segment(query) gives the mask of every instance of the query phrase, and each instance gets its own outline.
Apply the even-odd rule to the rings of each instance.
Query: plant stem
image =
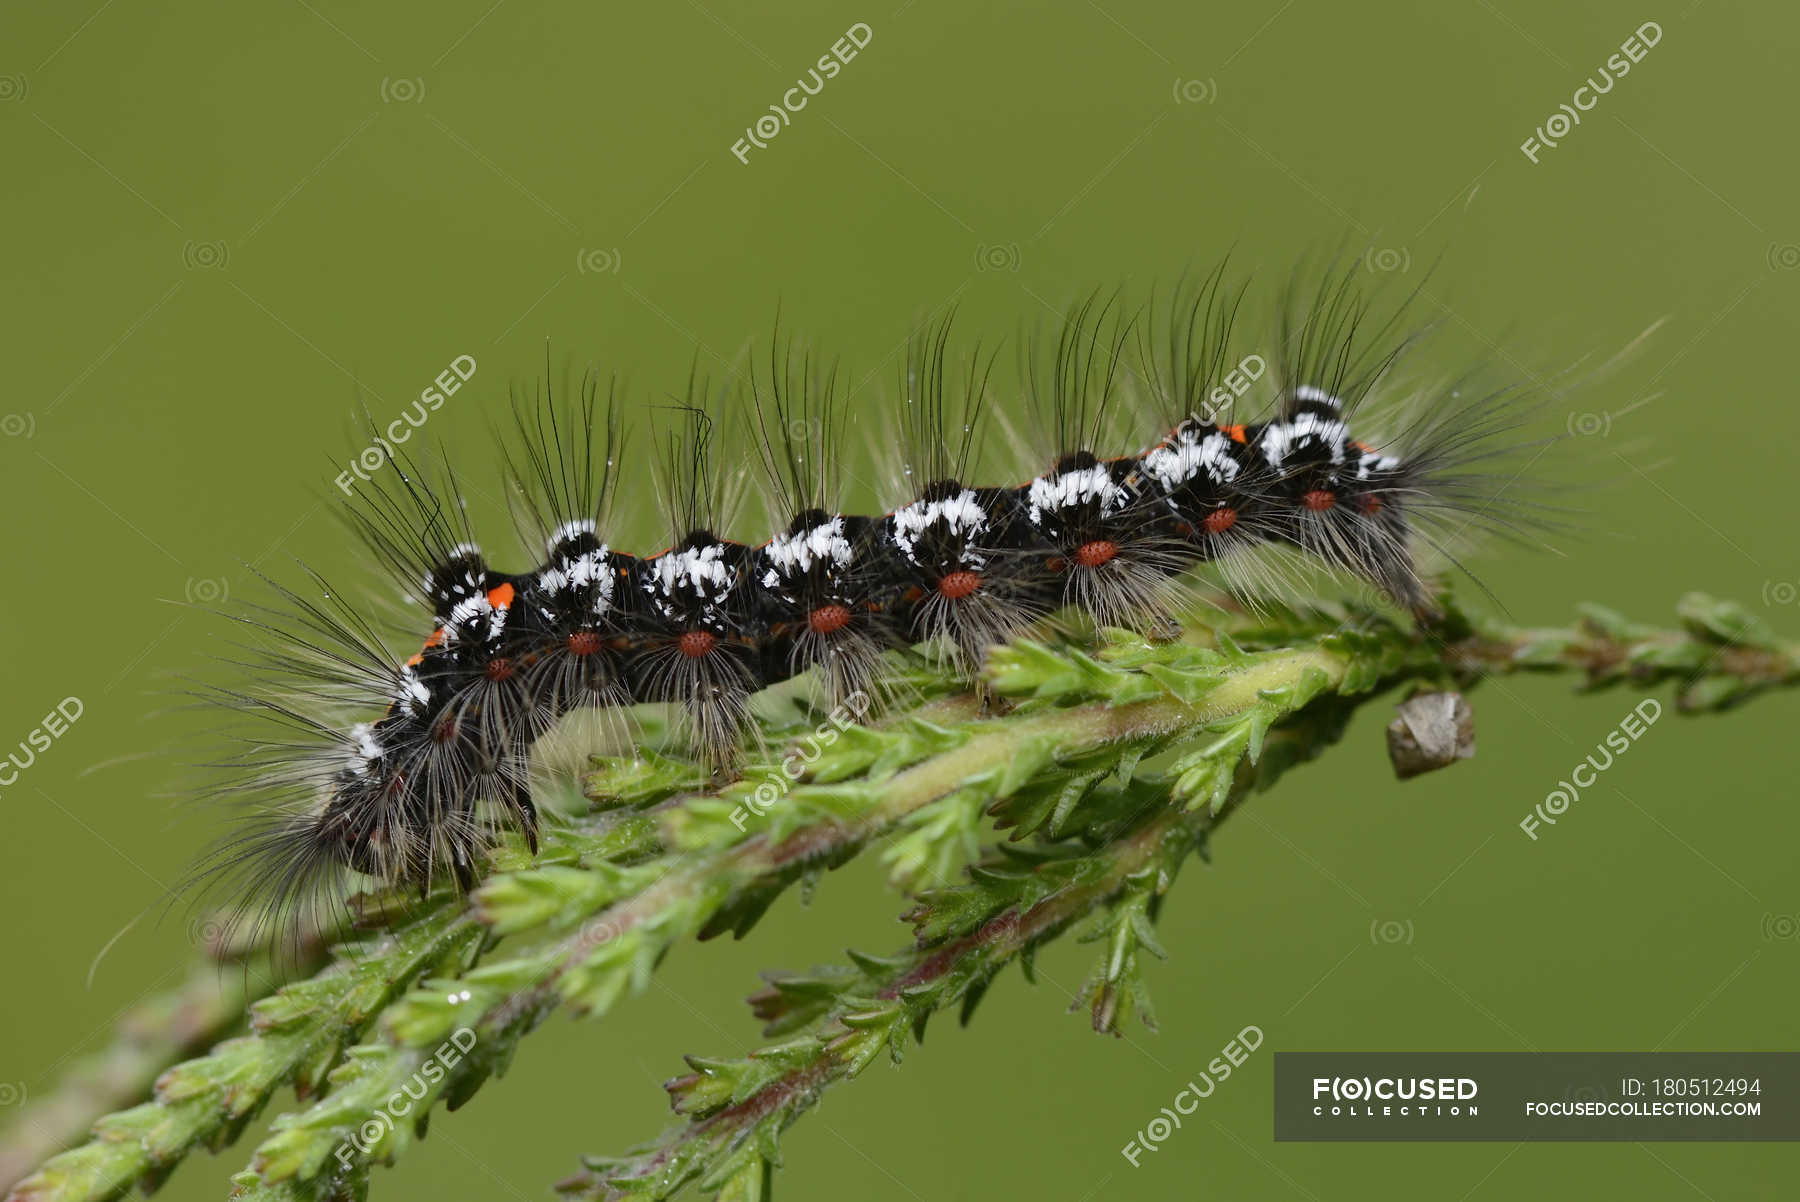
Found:
[[[1103,631],[1099,647],[1021,643],[993,649],[985,678],[996,712],[975,718],[967,700],[937,700],[880,725],[840,727],[791,775],[792,756],[707,794],[675,796],[705,784],[693,767],[649,752],[596,773],[591,795],[611,798],[609,812],[553,834],[535,859],[515,840],[496,851],[494,871],[469,899],[438,895],[388,935],[358,944],[321,972],[257,1003],[250,1031],[162,1074],[148,1103],[99,1120],[92,1141],[55,1157],[8,1195],[10,1202],[117,1198],[137,1183],[153,1188],[192,1148],[229,1143],[284,1084],[293,1082],[310,1105],[279,1117],[236,1184],[243,1199],[361,1198],[373,1163],[390,1162],[413,1142],[435,1102],[458,1105],[509,1063],[521,1037],[559,1007],[595,1015],[646,983],[662,957],[683,938],[747,930],[779,892],[883,839],[897,882],[910,889],[948,879],[968,860],[984,814],[1018,841],[971,868],[966,884],[918,893],[916,946],[890,961],[861,957],[848,977],[780,983],[757,1004],[774,1032],[814,1031],[735,1065],[705,1061],[675,1085],[677,1107],[696,1121],[636,1159],[599,1161],[576,1188],[666,1195],[693,1177],[741,1202],[761,1197],[778,1133],[820,1085],[847,1075],[958,997],[968,1012],[1000,967],[1092,912],[1108,952],[1088,989],[1097,1028],[1114,1031],[1122,1013],[1148,1008],[1136,967],[1140,951],[1158,955],[1150,922],[1175,867],[1252,784],[1265,788],[1284,765],[1316,755],[1336,738],[1351,707],[1375,689],[1411,678],[1472,682],[1494,672],[1580,670],[1591,684],[1677,682],[1682,709],[1723,710],[1768,689],[1800,683],[1800,645],[1782,641],[1740,608],[1695,595],[1682,601],[1680,630],[1651,629],[1591,607],[1573,629],[1530,629],[1451,617],[1429,638],[1384,623],[1285,613],[1231,616],[1169,644]],[[466,1030],[476,1043],[399,1121],[358,1138],[389,1099]],[[482,958],[499,938],[534,940],[502,958]],[[768,741],[785,745],[807,731],[774,724]],[[196,1043],[221,1031],[193,1029]]]

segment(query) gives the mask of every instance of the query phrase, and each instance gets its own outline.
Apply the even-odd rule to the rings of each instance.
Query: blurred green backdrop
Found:
[[[0,799],[2,1085],[40,1094],[145,990],[174,983],[191,951],[182,919],[139,923],[89,972],[103,945],[161,896],[214,827],[158,794],[181,778],[171,747],[206,720],[158,711],[171,680],[221,650],[221,624],[173,602],[252,593],[252,565],[291,580],[295,556],[341,577],[359,562],[325,511],[359,386],[376,414],[397,413],[457,354],[480,369],[431,427],[480,470],[485,413],[553,349],[627,373],[646,391],[679,387],[692,356],[730,358],[781,318],[861,371],[882,369],[915,318],[955,299],[971,328],[1003,334],[1094,285],[1161,282],[1234,246],[1241,265],[1276,272],[1309,247],[1367,244],[1371,272],[1417,273],[1448,247],[1431,289],[1456,336],[1550,366],[1611,354],[1661,317],[1669,321],[1620,374],[1567,404],[1594,532],[1560,558],[1495,547],[1481,566],[1516,616],[1551,623],[1591,599],[1658,621],[1690,586],[1739,598],[1791,633],[1800,629],[1789,483],[1800,417],[1788,393],[1800,287],[1795,158],[1779,151],[1800,19],[1792,5],[1695,0],[1662,12],[1612,1],[1036,3],[553,4],[487,0],[369,6],[324,0],[244,6],[85,1],[0,12],[6,392],[0,403],[9,647],[0,746],[22,738],[59,699],[80,696],[82,720]],[[969,1031],[943,1020],[898,1073],[878,1066],[791,1132],[778,1190],[789,1199],[922,1199],[1791,1197],[1793,1152],[1779,1145],[1274,1145],[1270,1135],[1272,1049],[1771,1049],[1797,1046],[1792,698],[1772,697],[1725,719],[1662,722],[1538,843],[1516,822],[1626,711],[1625,697],[1572,697],[1561,682],[1513,681],[1478,692],[1479,759],[1400,787],[1384,765],[1381,705],[1364,712],[1329,771],[1297,775],[1234,822],[1176,889],[1162,927],[1173,959],[1150,970],[1164,1031],[1103,1041],[1064,1010],[1093,949],[1057,945],[1036,988],[1003,977]],[[757,1041],[743,998],[758,972],[899,945],[898,900],[860,863],[826,882],[818,905],[785,900],[744,944],[681,947],[651,990],[598,1024],[561,1020],[528,1041],[516,1067],[375,1184],[382,1198],[542,1197],[583,1151],[620,1151],[670,1121],[657,1082],[682,1070],[680,1053],[741,1054]],[[1131,1167],[1120,1147],[1247,1023],[1269,1042],[1164,1148]],[[730,146],[843,31],[860,20],[873,40],[775,140],[740,164]],[[1633,31],[1654,17],[1662,41],[1535,165],[1519,146]],[[183,1167],[162,1196],[216,1199],[249,1143]]]

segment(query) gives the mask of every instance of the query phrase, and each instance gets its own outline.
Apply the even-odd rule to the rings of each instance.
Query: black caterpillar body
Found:
[[[1249,552],[1275,544],[1358,575],[1424,622],[1434,615],[1413,554],[1436,520],[1513,528],[1518,515],[1492,516],[1495,486],[1475,467],[1504,452],[1517,415],[1504,394],[1426,396],[1426,411],[1387,440],[1350,430],[1363,401],[1385,378],[1405,341],[1364,348],[1363,307],[1335,280],[1281,331],[1282,374],[1268,417],[1235,424],[1204,404],[1231,359],[1221,351],[1238,304],[1213,278],[1178,313],[1164,344],[1170,370],[1144,372],[1167,433],[1123,457],[1104,447],[1127,324],[1090,305],[1073,313],[1026,388],[1057,451],[1039,474],[1014,487],[970,482],[987,384],[979,359],[951,385],[946,325],[915,341],[907,357],[901,440],[907,487],[888,513],[838,513],[834,449],[848,422],[832,381],[777,347],[766,376],[746,385],[778,533],[754,547],[721,537],[707,420],[691,409],[689,437],[670,440],[660,486],[675,523],[673,544],[656,555],[632,556],[607,541],[624,405],[590,385],[575,406],[516,402],[508,476],[545,557],[537,567],[513,573],[491,564],[466,528],[453,477],[431,485],[412,464],[393,460],[387,481],[364,491],[351,520],[374,553],[421,589],[434,626],[418,653],[395,665],[367,623],[331,591],[322,603],[287,594],[304,635],[280,665],[307,682],[301,696],[376,710],[344,730],[301,701],[232,694],[239,706],[275,713],[306,736],[238,762],[262,805],[207,869],[241,878],[247,906],[288,912],[347,871],[423,887],[444,873],[469,886],[500,822],[515,824],[535,848],[540,823],[526,784],[531,744],[568,711],[667,701],[685,710],[696,751],[722,772],[733,764],[756,689],[813,670],[832,701],[879,691],[887,652],[922,645],[971,672],[988,647],[1070,606],[1103,626],[1164,622],[1179,608],[1182,576],[1201,563],[1232,569]]]

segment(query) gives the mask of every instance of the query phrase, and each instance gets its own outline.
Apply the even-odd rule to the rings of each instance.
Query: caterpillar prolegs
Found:
[[[1024,340],[1018,415],[997,415],[994,356],[953,348],[950,321],[933,322],[910,342],[875,458],[897,478],[884,510],[845,513],[847,442],[878,424],[832,368],[780,339],[722,390],[691,374],[683,401],[642,401],[590,373],[574,396],[515,397],[501,434],[507,495],[539,563],[520,572],[491,563],[466,514],[457,474],[396,455],[356,493],[348,524],[431,620],[412,655],[394,657],[373,621],[317,576],[274,607],[241,616],[260,646],[258,688],[223,693],[229,705],[277,719],[286,735],[257,735],[223,792],[252,795],[255,809],[202,871],[236,883],[244,913],[272,920],[313,902],[349,873],[424,887],[446,876],[467,888],[500,827],[516,826],[535,850],[540,822],[527,779],[533,744],[565,715],[660,701],[684,711],[695,753],[722,774],[735,764],[756,690],[810,671],[830,699],[882,694],[893,653],[916,647],[971,675],[988,647],[1062,612],[1105,626],[1165,626],[1180,610],[1194,568],[1210,565],[1250,604],[1298,559],[1351,573],[1427,625],[1436,615],[1414,553],[1474,528],[1513,534],[1535,521],[1528,501],[1501,498],[1525,407],[1512,391],[1416,383],[1402,363],[1416,339],[1339,275],[1277,304],[1264,355],[1243,334],[1244,287],[1226,287],[1222,270],[1139,314],[1099,297],[1074,308],[1049,336]],[[615,542],[623,511],[643,512],[642,480],[622,484],[628,426],[649,425],[670,541],[660,552],[633,555]],[[771,533],[759,544],[726,538],[732,493],[759,476]],[[714,470],[725,437],[744,437],[755,469]],[[996,443],[1018,464],[1007,483],[978,483]],[[723,397],[748,417],[736,431],[714,422]]]

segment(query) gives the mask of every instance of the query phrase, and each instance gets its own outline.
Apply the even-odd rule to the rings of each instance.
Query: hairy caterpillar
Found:
[[[1339,273],[1279,299],[1267,335],[1272,365],[1257,415],[1216,411],[1221,384],[1238,361],[1247,286],[1227,284],[1223,267],[1139,315],[1099,296],[1073,308],[1049,336],[1027,340],[1019,378],[1026,435],[995,415],[994,355],[953,350],[950,321],[932,323],[907,346],[886,458],[898,469],[883,512],[844,513],[844,441],[859,419],[833,370],[780,339],[723,391],[691,373],[683,401],[645,404],[589,373],[575,397],[515,397],[502,442],[507,491],[538,566],[512,573],[490,563],[466,515],[456,472],[399,457],[356,489],[346,519],[361,541],[431,616],[422,647],[399,661],[370,620],[319,577],[272,608],[239,617],[261,648],[255,671],[288,687],[221,692],[228,705],[276,719],[287,735],[256,737],[223,792],[254,796],[255,810],[200,870],[236,886],[242,914],[271,920],[319,902],[346,873],[425,888],[445,876],[467,889],[499,827],[516,826],[535,850],[540,823],[527,776],[533,743],[567,713],[662,701],[682,709],[696,754],[722,774],[735,764],[756,689],[810,671],[831,700],[881,693],[889,653],[919,647],[971,675],[988,647],[1060,612],[1076,611],[1100,626],[1165,627],[1179,611],[1192,567],[1215,564],[1231,590],[1252,601],[1292,568],[1267,548],[1358,576],[1425,625],[1436,618],[1414,551],[1424,545],[1446,554],[1466,526],[1509,533],[1543,522],[1527,502],[1494,503],[1513,477],[1499,466],[1528,444],[1512,436],[1525,409],[1512,391],[1401,384],[1399,366],[1417,337]],[[649,419],[668,545],[634,556],[613,543],[627,420]],[[735,393],[758,471],[716,471],[716,400]],[[733,492],[751,474],[760,477],[773,533],[759,545],[724,537]],[[1037,448],[1006,484],[977,484],[984,440]]]

